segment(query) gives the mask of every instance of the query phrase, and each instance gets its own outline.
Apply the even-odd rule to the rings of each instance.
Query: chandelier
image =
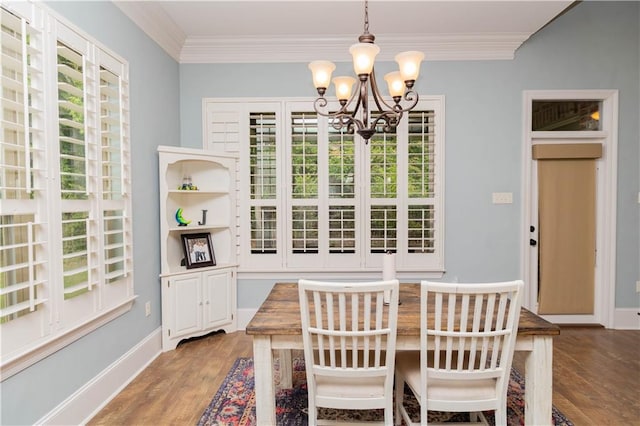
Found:
[[[331,74],[336,68],[334,63],[325,60],[311,62],[308,67],[312,72],[314,85],[319,95],[314,104],[314,109],[319,115],[331,118],[331,124],[337,131],[346,127],[348,133],[356,132],[367,142],[375,134],[377,126],[381,126],[384,132],[394,131],[404,113],[414,108],[418,101],[418,94],[412,90],[419,73],[420,64],[424,57],[423,52],[413,51],[402,52],[396,55],[395,59],[399,66],[399,70],[386,74],[384,78],[387,83],[390,96],[393,100],[393,105],[386,102],[379,91],[374,72],[374,60],[381,49],[374,44],[375,36],[369,33],[368,2],[365,0],[364,21],[364,32],[359,37],[359,43],[353,44],[349,50],[353,58],[354,71],[358,77],[357,91],[352,90],[357,79],[349,76],[341,76],[331,79]],[[340,107],[337,112],[325,112],[328,102],[324,95],[332,80]],[[369,111],[369,94],[370,92],[377,108],[377,116],[372,117]],[[403,98],[407,104],[403,106],[400,104]],[[348,111],[353,104],[353,111]]]

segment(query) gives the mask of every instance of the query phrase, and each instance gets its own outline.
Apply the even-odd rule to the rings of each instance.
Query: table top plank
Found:
[[[302,331],[298,296],[297,283],[276,283],[267,298],[260,307],[252,319],[246,327],[246,333],[250,335],[301,335]],[[420,335],[420,285],[416,283],[400,283],[400,305],[398,311],[397,332],[398,336],[409,336]],[[518,336],[535,335],[557,335],[561,332],[558,326],[547,321],[525,308],[521,308],[521,312],[518,330]]]

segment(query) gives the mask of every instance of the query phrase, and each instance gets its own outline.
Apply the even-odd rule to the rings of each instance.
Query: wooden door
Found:
[[[538,314],[594,314],[595,288],[596,229],[596,159],[602,155],[602,144],[541,144],[533,146],[533,157],[538,164]]]

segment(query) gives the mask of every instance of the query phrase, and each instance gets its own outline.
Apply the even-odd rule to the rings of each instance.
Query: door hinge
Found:
[[[171,334],[171,330],[169,329],[167,329],[168,336],[169,338]]]

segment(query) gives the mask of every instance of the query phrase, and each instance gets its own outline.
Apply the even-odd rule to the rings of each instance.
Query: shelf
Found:
[[[228,268],[234,268],[238,266],[237,264],[232,264],[226,263],[224,264],[218,264],[215,266],[204,267],[200,268],[186,269],[186,267],[182,267],[181,269],[177,270],[169,271],[165,273],[160,274],[161,278],[171,277],[179,275],[189,274],[193,273],[210,271],[227,269]]]
[[[217,191],[213,190],[208,191],[200,190],[179,190],[175,189],[173,190],[168,190],[168,194],[192,195],[199,195],[214,196],[227,195],[229,192],[225,190],[221,190]]]
[[[202,230],[228,229],[230,225],[226,224],[215,224],[213,225],[199,225],[177,226],[173,226],[168,228],[168,232],[185,232]]]

